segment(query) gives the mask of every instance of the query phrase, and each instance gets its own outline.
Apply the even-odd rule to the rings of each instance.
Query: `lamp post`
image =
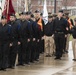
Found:
[[[2,6],[1,8],[2,2],[2,0],[0,2],[0,18],[1,20],[2,10]]]
[[[54,0],[54,13],[56,13],[56,0]]]

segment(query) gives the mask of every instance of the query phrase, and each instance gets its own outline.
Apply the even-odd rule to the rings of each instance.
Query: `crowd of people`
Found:
[[[75,28],[73,22],[69,17],[67,12],[65,15],[61,9],[58,13],[58,15],[49,15],[48,18],[48,22],[45,26],[45,24],[42,18],[42,14],[37,10],[36,10],[33,15],[31,12],[23,12],[19,14],[19,19],[16,18],[15,14],[10,14],[10,21],[7,22],[7,19],[5,15],[4,14],[1,18],[0,29],[0,70],[6,71],[6,69],[11,68],[9,69],[14,69],[15,67],[15,63],[16,65],[17,66],[25,66],[25,64],[29,65],[30,63],[34,63],[36,60],[37,62],[39,61],[39,57],[41,53],[44,53],[45,57],[52,57],[53,55],[56,56],[55,60],[60,60],[62,56],[64,53],[68,53],[69,42],[69,38],[70,34],[73,34],[74,38],[76,38],[76,32],[75,33],[74,28],[76,31],[76,26]],[[74,47],[75,43],[76,39],[73,40],[73,41]],[[76,60],[76,55],[74,55],[74,60]],[[18,60],[18,63],[16,64],[16,60]],[[16,59],[16,58],[18,54],[18,59]],[[75,25],[76,23],[76,18],[75,20]],[[72,48],[74,48],[74,52],[75,51],[75,47]]]

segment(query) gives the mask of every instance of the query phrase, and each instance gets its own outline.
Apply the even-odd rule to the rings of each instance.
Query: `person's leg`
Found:
[[[12,47],[9,48],[8,60],[8,68],[10,68],[12,64]]]
[[[73,39],[72,42],[73,54],[75,60],[75,39]]]
[[[12,59],[12,63],[11,68],[14,68],[15,66],[16,58],[18,50],[18,42],[16,41],[13,42],[12,54],[12,58],[10,59]]]
[[[58,59],[59,57],[59,53],[60,49],[59,44],[59,39],[60,39],[58,34],[55,34],[55,40],[56,52],[55,54],[56,58],[54,59]]]
[[[70,34],[67,34],[66,46],[66,50],[68,53],[69,46],[69,42]]]
[[[46,35],[45,40],[45,54],[47,57],[49,53],[48,46],[48,37]]]
[[[37,42],[36,51],[36,59],[34,60],[38,61],[39,60],[40,50],[40,42],[41,41]]]
[[[2,70],[3,70],[7,69],[8,65],[7,66],[8,62],[8,53],[9,47],[9,43],[7,42],[8,43],[4,43],[3,46],[2,51],[3,49],[2,54],[2,68],[1,66]]]
[[[18,62],[17,66],[21,65],[22,63],[22,44],[18,46]]]
[[[74,53],[75,57],[73,58],[76,59],[76,38],[75,41],[75,47],[74,51],[75,49]]]
[[[54,40],[52,37],[53,36],[49,37],[50,49],[49,48],[50,52],[49,52],[52,57],[53,52]]]
[[[22,64],[23,66],[26,62],[27,63],[26,55],[27,45],[27,39],[23,39],[22,42]]]
[[[59,54],[60,59],[61,58],[63,53],[64,45],[65,37],[63,33],[61,36],[60,34],[59,44],[59,48],[60,46],[59,51],[60,49]]]
[[[2,47],[0,43],[0,70],[2,67]]]
[[[25,58],[26,62],[25,60],[26,64],[29,64],[31,55],[31,42],[28,42],[26,52],[26,60]]]

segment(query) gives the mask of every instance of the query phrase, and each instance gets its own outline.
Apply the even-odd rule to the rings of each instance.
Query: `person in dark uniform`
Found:
[[[43,48],[42,45],[43,45],[41,39],[42,41],[43,28],[42,22],[42,18],[40,16],[40,12],[37,10],[36,10],[34,15],[35,17],[35,21],[37,24],[38,28],[37,35],[38,33],[37,42],[37,46],[36,50],[37,48],[36,55],[36,61],[39,61],[39,56],[42,51],[43,51],[42,48]]]
[[[29,31],[28,35],[29,33],[28,39],[28,43],[26,53],[26,62],[29,62],[27,63],[32,62],[33,62],[31,58],[31,54],[33,54],[32,47],[33,37],[33,33],[32,29],[33,21],[31,18],[31,12],[27,11],[29,12],[26,12],[26,19],[28,23],[28,25],[27,23]]]
[[[25,12],[23,12],[23,16],[22,14],[23,18],[21,22],[21,26],[19,32],[20,39],[21,45],[21,47],[22,51],[21,49],[22,59],[22,63],[19,64],[21,65],[25,65],[25,64],[29,65],[29,58],[30,60],[29,55],[29,51],[28,46],[30,42],[31,38],[30,39],[31,35],[30,34],[31,30],[30,32],[31,28],[30,30],[30,25],[28,21],[26,19],[27,17]]]
[[[10,68],[14,69],[15,67],[16,58],[18,50],[18,45],[20,45],[18,31],[18,26],[19,28],[17,21],[16,23],[16,18],[15,14],[11,14],[10,16],[10,20],[8,24],[10,24],[12,27],[12,46],[10,47],[9,56],[9,64],[8,68]]]
[[[39,57],[40,53],[44,52],[44,41],[43,43],[44,39],[43,40],[44,32],[43,34],[44,26],[44,22],[41,17],[40,14],[40,13],[37,9],[35,12],[35,19],[38,26],[38,30],[39,28],[38,32],[37,45],[37,52],[38,50],[37,55],[37,59],[39,59]]]
[[[71,18],[70,20],[69,13],[67,12],[64,14],[66,19],[68,22],[68,27],[70,31],[74,25],[73,22],[73,21]],[[68,31],[66,39],[65,43],[66,41],[65,49],[65,53],[68,53],[69,45],[70,33]]]
[[[22,49],[21,45],[22,44],[18,45],[18,62],[16,66],[21,66],[19,65],[25,66],[21,63],[23,63],[23,59],[22,55],[23,56],[22,51],[21,47]],[[19,15],[19,19],[16,20],[17,24],[18,22],[19,27],[21,27],[22,22],[24,14],[23,16],[23,12],[22,11]],[[18,31],[19,31],[19,30],[18,29]]]
[[[58,16],[53,22],[53,26],[54,36],[56,48],[56,55],[55,53],[56,57],[55,59],[61,59],[63,52],[64,42],[68,28],[67,30],[68,26],[67,28],[67,20],[62,17],[63,15],[63,10],[60,10],[58,14]]]
[[[3,16],[1,17],[0,30],[0,70],[6,71],[8,64],[8,56],[9,50],[9,46],[11,46],[10,40],[11,36],[10,38],[11,34],[10,36],[11,32],[11,25],[9,25],[7,24],[7,20],[5,16]]]
[[[30,62],[34,63],[34,61],[38,60],[36,59],[37,49],[36,50],[37,44],[37,39],[38,33],[37,35],[38,27],[38,26],[36,22],[35,21],[34,15],[32,13],[31,15],[31,19],[30,20],[32,27],[32,41],[31,54],[31,60],[30,58],[31,61]]]

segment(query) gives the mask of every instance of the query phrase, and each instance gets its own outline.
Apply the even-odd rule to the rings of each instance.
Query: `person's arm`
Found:
[[[72,24],[73,27],[74,25],[73,20],[71,18],[70,20]]]

